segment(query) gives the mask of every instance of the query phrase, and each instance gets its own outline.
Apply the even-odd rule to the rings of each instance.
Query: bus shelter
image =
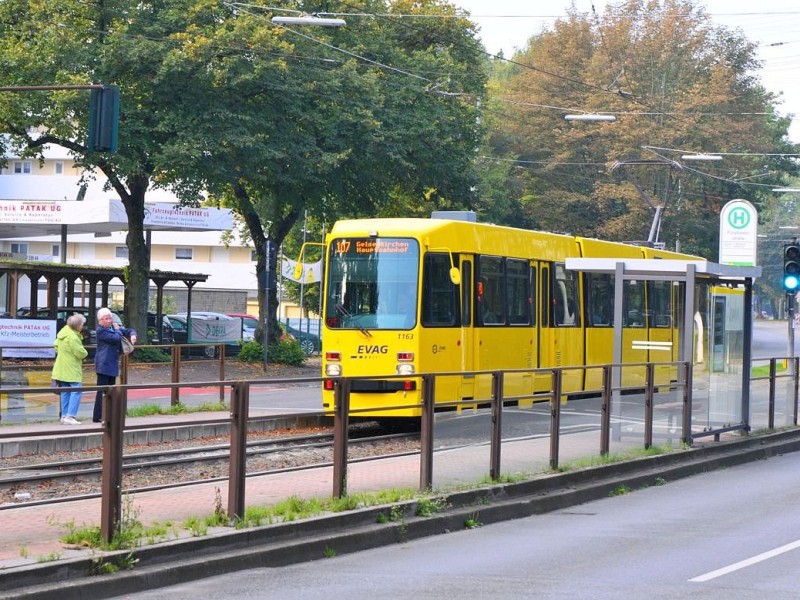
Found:
[[[752,353],[752,289],[754,278],[761,276],[761,267],[745,267],[719,264],[707,261],[642,259],[586,258],[567,258],[565,268],[586,273],[606,273],[614,276],[613,366],[612,373],[613,405],[619,408],[624,349],[628,346],[635,348],[650,348],[651,362],[669,362],[652,358],[657,355],[689,364],[689,370],[678,369],[677,374],[688,374],[688,381],[677,381],[686,385],[688,400],[683,407],[683,440],[690,445],[695,438],[738,430],[745,432],[750,431],[750,368]],[[651,341],[649,327],[633,331],[625,327],[630,321],[627,314],[625,286],[636,282],[669,281],[673,286],[672,318],[677,352],[663,352],[667,347],[666,343]]]

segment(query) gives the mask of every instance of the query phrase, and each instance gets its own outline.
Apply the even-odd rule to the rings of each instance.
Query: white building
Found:
[[[62,236],[54,235],[60,227],[50,226],[44,236],[23,219],[8,214],[4,228],[0,225],[0,256],[25,258],[31,260],[101,266],[123,267],[128,264],[128,253],[125,240],[126,232],[115,226],[111,216],[104,227],[97,226],[96,233],[75,233],[86,220],[81,215],[89,206],[109,204],[112,215],[119,201],[113,190],[104,190],[105,176],[81,182],[81,174],[66,150],[58,146],[46,148],[44,161],[9,157],[6,167],[0,170],[0,218],[4,207],[11,209],[20,203],[39,202],[42,210],[58,205],[68,222],[65,259],[61,255]],[[252,312],[257,306],[257,284],[254,251],[236,237],[225,246],[222,241],[223,231],[163,231],[153,227],[150,235],[151,251],[151,269],[164,271],[208,274],[207,282],[196,284],[192,294],[192,310],[211,310],[223,312]],[[174,297],[177,310],[185,310],[186,287],[179,283],[167,285],[164,295]],[[176,203],[176,198],[166,190],[153,189],[147,192],[147,203]]]

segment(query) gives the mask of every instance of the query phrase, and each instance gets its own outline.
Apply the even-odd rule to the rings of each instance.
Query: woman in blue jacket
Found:
[[[107,386],[114,385],[119,374],[119,359],[122,351],[121,340],[122,336],[126,336],[135,344],[137,340],[137,334],[135,330],[123,327],[113,321],[111,312],[108,308],[104,307],[97,312],[97,348],[95,356],[95,366],[98,386]],[[102,404],[103,390],[98,390],[96,395],[93,416],[93,422],[100,422],[102,418]]]

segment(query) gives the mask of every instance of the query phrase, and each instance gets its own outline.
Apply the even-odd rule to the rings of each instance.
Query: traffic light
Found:
[[[89,151],[110,152],[116,152],[118,144],[118,128],[120,101],[120,91],[118,86],[103,86],[103,89],[92,89],[90,96],[90,105],[88,135],[87,147]]]
[[[800,245],[794,244],[786,244],[784,250],[783,285],[786,292],[796,293],[800,288]]]

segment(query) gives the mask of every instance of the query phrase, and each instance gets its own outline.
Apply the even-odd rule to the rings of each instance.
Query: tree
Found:
[[[630,0],[608,8],[602,17],[572,11],[551,29],[531,39],[527,48],[514,57],[515,70],[489,108],[506,113],[491,141],[495,156],[512,157],[528,167],[512,176],[519,184],[525,214],[535,227],[618,240],[646,240],[656,208],[666,206],[661,237],[669,246],[715,258],[719,228],[708,225],[717,222],[720,208],[728,199],[743,198],[763,207],[766,189],[748,185],[755,176],[770,172],[774,181],[797,172],[797,165],[789,159],[765,155],[798,151],[786,139],[788,120],[776,116],[776,98],[766,92],[752,73],[757,66],[754,46],[739,33],[712,24],[705,10],[692,0]],[[670,168],[683,151],[731,152],[717,166]],[[616,123],[566,122],[566,112],[615,113]],[[575,215],[590,215],[576,221]]]
[[[480,69],[481,51],[470,22],[462,18],[425,20],[409,24],[391,14],[456,14],[453,6],[439,0],[421,2],[368,0],[346,3],[348,13],[389,15],[351,19],[344,29],[291,32],[270,24],[270,11],[251,11],[206,27],[192,54],[184,56],[180,69],[199,86],[211,86],[202,116],[175,137],[171,154],[177,181],[193,180],[239,214],[256,251],[258,271],[265,270],[264,242],[268,238],[281,245],[306,210],[314,221],[330,223],[341,216],[374,215],[400,205],[413,208],[469,205],[476,182],[472,161],[481,135],[473,99],[482,92],[485,78]],[[308,12],[335,12],[336,2],[306,2],[291,4]],[[265,314],[265,288],[259,280],[259,309]],[[278,306],[273,288],[268,306]],[[268,316],[274,321],[274,307]]]
[[[6,85],[85,84],[91,82],[120,85],[122,92],[119,152],[110,155],[86,151],[88,92],[38,93],[0,97],[0,130],[6,135],[0,148],[4,157],[11,148],[25,156],[38,157],[46,143],[69,148],[80,167],[99,170],[122,201],[127,214],[129,262],[126,292],[131,326],[145,332],[150,262],[143,227],[146,194],[151,187],[161,187],[173,182],[170,143],[178,129],[190,126],[201,106],[196,103],[192,113],[179,113],[172,109],[173,98],[179,95],[202,98],[207,90],[192,89],[177,79],[171,65],[174,54],[189,43],[187,33],[195,24],[215,18],[219,13],[189,1],[131,3],[124,0],[108,0],[95,4],[69,0],[45,0],[33,3],[22,0],[0,2],[0,68]],[[196,186],[176,186],[174,190],[189,201],[196,200]]]

